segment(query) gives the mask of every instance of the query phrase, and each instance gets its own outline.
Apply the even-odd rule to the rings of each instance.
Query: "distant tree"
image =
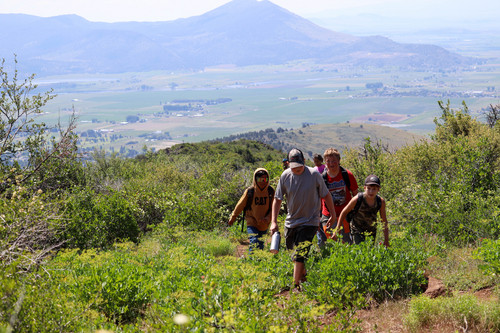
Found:
[[[139,117],[136,115],[129,115],[128,117],[127,115],[126,121],[130,123],[134,123],[138,121],[139,121]]]

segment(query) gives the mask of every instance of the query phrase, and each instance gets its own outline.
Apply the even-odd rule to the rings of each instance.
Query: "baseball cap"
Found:
[[[290,163],[290,168],[294,168],[302,166],[304,166],[305,163],[303,153],[298,149],[294,148],[290,150],[290,151],[288,154],[288,159]]]
[[[376,185],[380,187],[380,179],[375,175],[369,175],[366,179],[365,181],[365,185]]]

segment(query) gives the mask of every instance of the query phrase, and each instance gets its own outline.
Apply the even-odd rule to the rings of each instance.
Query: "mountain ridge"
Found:
[[[400,44],[382,36],[358,37],[326,29],[266,0],[234,0],[202,15],[171,21],[153,22],[122,22],[114,23],[92,22],[73,14],[45,18],[20,14],[0,14],[0,57],[8,58],[17,53],[20,65],[25,66],[26,71],[44,75],[54,74],[138,72],[156,70],[202,70],[207,67],[229,64],[238,66],[280,64],[298,60],[311,59],[318,63],[358,66],[397,66],[423,69],[432,68],[451,68],[471,65],[475,60],[457,55],[437,46],[416,44]]]

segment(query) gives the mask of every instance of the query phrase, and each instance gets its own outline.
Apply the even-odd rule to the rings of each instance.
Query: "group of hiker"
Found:
[[[388,226],[384,199],[378,195],[381,186],[379,178],[375,175],[369,175],[364,182],[364,192],[358,193],[358,185],[353,173],[340,165],[340,153],[334,148],[327,148],[323,155],[315,154],[313,158],[315,168],[306,165],[303,153],[299,149],[295,148],[290,150],[283,162],[283,170],[275,190],[269,185],[270,177],[268,171],[263,168],[256,169],[253,176],[253,186],[246,189],[238,202],[229,219],[229,225],[233,224],[239,214],[244,213],[250,244],[250,253],[256,249],[264,249],[263,237],[270,230],[272,234],[279,232],[278,217],[283,201],[286,201],[286,217],[284,225],[284,233],[286,249],[294,250],[292,257],[294,264],[294,271],[293,275],[295,287],[300,290],[300,284],[306,280],[305,262],[307,258],[315,235],[317,236],[317,243],[320,248],[324,247],[327,239],[340,240],[345,243],[356,244],[365,241],[367,237],[375,241],[377,229],[377,212],[383,224],[384,245],[389,246]]]

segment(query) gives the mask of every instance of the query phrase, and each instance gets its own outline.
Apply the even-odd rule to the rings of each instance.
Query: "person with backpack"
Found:
[[[381,187],[379,178],[375,175],[370,175],[365,179],[364,191],[353,198],[341,212],[339,219],[346,219],[350,221],[351,234],[354,244],[358,244],[366,240],[366,237],[371,237],[375,243],[377,227],[377,213],[380,213],[380,218],[383,224],[384,240],[384,245],[389,248],[389,233],[385,201],[382,197],[378,195]],[[339,226],[335,230],[335,234]]]
[[[329,148],[324,151],[324,160],[326,164],[326,168],[322,174],[323,179],[333,199],[336,215],[340,216],[341,211],[358,192],[358,185],[354,176],[351,171],[344,168],[340,165],[340,154],[337,149]],[[318,246],[322,249],[327,239],[333,237],[332,233],[328,232],[331,226],[327,226],[327,222],[330,216],[324,201],[322,199],[322,214],[320,227],[318,228],[317,237]],[[340,233],[343,242],[352,243],[350,235],[350,227],[348,221],[339,219],[342,223],[342,227]]]
[[[253,185],[246,189],[235,207],[227,223],[231,226],[242,212],[247,225],[247,231],[250,243],[249,252],[252,253],[253,248],[264,249],[264,244],[263,237],[267,232],[271,219],[271,209],[275,193],[273,188],[269,184],[269,174],[267,170],[263,168],[259,168],[254,171],[253,180]]]

